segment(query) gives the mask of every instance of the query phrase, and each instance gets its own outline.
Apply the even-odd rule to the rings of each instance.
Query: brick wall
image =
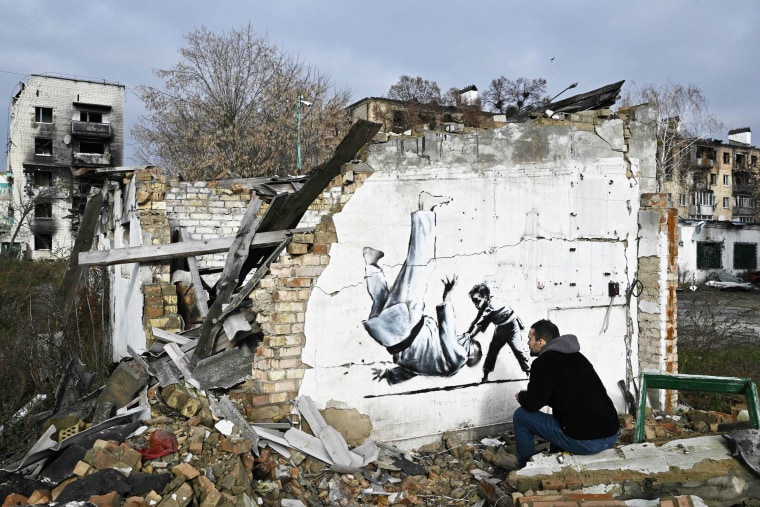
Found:
[[[337,239],[332,216],[340,210],[354,192],[364,181],[369,174],[348,171],[332,181],[321,198],[315,202],[323,212],[313,234],[296,234],[288,248],[271,266],[269,273],[260,283],[251,296],[264,336],[255,354],[253,369],[253,380],[237,393],[237,398],[244,400],[248,418],[259,421],[278,420],[291,415],[293,401],[297,398],[305,367],[301,360],[305,337],[305,316],[307,304],[316,281],[330,261],[330,247]]]
[[[676,288],[678,284],[677,250],[678,246],[677,210],[668,203],[667,193],[648,193],[641,196],[641,210],[645,212],[653,212],[657,222],[656,227],[657,254],[640,256],[638,260],[638,275],[644,289],[638,299],[639,310],[638,314],[639,336],[639,364],[641,371],[653,371],[667,373],[678,373],[677,338],[677,301]],[[666,391],[654,406],[669,411],[674,410],[677,404],[677,393],[673,391]]]
[[[298,227],[315,227],[315,232],[295,234],[287,249],[270,267],[269,273],[261,280],[251,297],[264,337],[257,349],[253,365],[253,379],[230,394],[243,403],[249,418],[256,420],[278,420],[289,415],[305,371],[301,356],[305,338],[304,328],[306,308],[314,283],[329,262],[330,245],[338,240],[331,217],[340,210],[367,175],[349,170],[333,180],[307,211]],[[235,235],[252,196],[249,189],[242,187],[220,188],[213,182],[180,182],[167,179],[158,167],[136,171],[136,198],[144,244],[163,244],[171,242],[172,228],[183,227],[190,239],[208,239]],[[174,332],[183,331],[183,323],[178,313],[176,288],[171,282],[171,262],[155,262],[147,267],[149,275],[143,275],[142,288],[144,305],[143,322],[148,340],[152,340],[150,328],[155,327]],[[197,257],[199,268],[224,267],[226,253]],[[260,213],[267,211],[264,204]]]

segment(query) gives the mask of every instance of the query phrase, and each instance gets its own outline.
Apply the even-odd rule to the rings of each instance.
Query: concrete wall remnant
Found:
[[[359,414],[371,422],[370,438],[406,446],[421,444],[452,430],[484,432],[510,420],[516,405],[514,395],[528,382],[510,346],[491,354],[489,378],[483,382],[484,367],[494,331],[490,326],[475,337],[482,347],[482,358],[476,358],[470,341],[460,339],[478,314],[468,291],[482,283],[519,318],[523,341],[531,323],[544,317],[555,321],[562,332],[577,334],[583,351],[596,367],[620,413],[627,411],[619,380],[632,380],[643,368],[677,371],[674,288],[677,281],[677,228],[666,198],[655,193],[655,138],[651,112],[644,106],[614,118],[608,110],[590,111],[485,130],[465,129],[462,133],[438,132],[366,145],[360,159],[347,164],[313,204],[308,219],[314,230],[297,234],[249,296],[261,335],[253,360],[251,381],[235,389],[234,398],[243,404],[250,420],[275,421],[291,416],[296,398],[308,395],[320,409]],[[231,235],[251,195],[221,192],[207,182],[181,183],[166,180],[157,172],[135,178],[141,244],[166,242],[170,226],[182,224],[199,237]],[[144,328],[171,326],[173,312],[169,262],[140,267],[140,284],[146,292],[143,312],[163,310],[162,316],[140,319]],[[397,318],[375,320],[396,302]],[[643,290],[633,297],[627,292],[638,280]],[[376,299],[378,287],[389,295],[388,302]],[[388,285],[371,285],[384,276]],[[448,292],[447,304],[441,306],[444,289]]]

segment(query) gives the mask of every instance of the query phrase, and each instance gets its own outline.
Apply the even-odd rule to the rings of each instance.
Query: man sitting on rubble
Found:
[[[615,445],[620,427],[616,410],[593,366],[581,352],[577,336],[569,334],[560,336],[557,326],[549,320],[539,320],[530,327],[528,345],[531,355],[537,358],[532,362],[530,378],[527,389],[516,394],[516,398],[521,406],[514,413],[513,419],[519,467],[523,467],[536,452],[534,437],[539,436],[548,441],[552,452],[565,451],[582,455],[595,454]],[[553,410],[551,415],[538,411],[547,405]]]
[[[457,279],[456,275],[442,280],[444,286],[441,304],[436,307],[437,319],[424,314],[424,301],[428,279],[435,268],[436,213],[434,208],[448,203],[450,198],[420,192],[418,210],[411,213],[411,229],[407,257],[390,290],[383,271],[377,262],[384,256],[383,252],[366,246],[363,252],[365,263],[365,282],[373,303],[369,318],[363,324],[369,335],[390,352],[397,367],[389,369],[374,369],[374,379],[394,384],[408,380],[418,375],[437,376],[452,376],[465,365],[473,366],[479,362],[482,356],[480,344],[466,335],[456,335],[454,311],[449,297]]]

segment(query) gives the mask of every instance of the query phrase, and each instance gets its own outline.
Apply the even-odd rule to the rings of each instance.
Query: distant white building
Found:
[[[81,213],[91,186],[98,183],[98,169],[123,165],[125,86],[117,84],[43,75],[31,75],[25,83],[21,82],[11,101],[6,173],[0,185],[0,236],[3,250],[14,248],[32,260],[67,256],[73,243]]]
[[[477,105],[479,97],[477,88],[474,84],[460,90],[459,93],[462,106],[463,105]]]

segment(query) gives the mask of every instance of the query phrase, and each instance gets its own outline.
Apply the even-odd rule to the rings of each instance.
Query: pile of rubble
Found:
[[[746,404],[733,404],[731,408],[731,413],[694,409],[687,406],[681,406],[678,414],[671,415],[647,409],[646,417],[644,421],[644,437],[646,441],[656,443],[676,439],[708,434],[719,434],[751,428]],[[633,416],[625,415],[620,417],[623,428],[620,440],[625,443],[632,443],[635,426],[635,420]]]
[[[299,399],[296,408],[303,426],[289,422],[249,423],[234,400],[234,392],[199,390],[184,381],[161,386],[134,361],[124,361],[117,367],[106,386],[95,396],[83,393],[91,379],[79,363],[73,363],[57,394],[56,410],[44,421],[44,433],[21,460],[5,466],[0,474],[0,495],[4,506],[85,501],[104,506],[214,506],[416,505],[459,506],[484,505],[489,495],[502,494],[497,486],[516,465],[512,440],[507,434],[473,443],[447,433],[439,442],[413,452],[404,452],[390,445],[368,441],[350,448],[341,434],[326,422],[307,396]]]
[[[390,505],[480,506],[521,497],[506,477],[517,468],[512,435],[507,433],[473,443],[454,433],[443,435],[440,441],[410,453],[369,439],[351,446],[342,432],[330,425],[308,397],[301,397],[294,405],[292,421],[249,421],[236,401],[249,387],[244,383],[222,390],[219,378],[238,378],[229,360],[222,361],[224,375],[219,375],[218,355],[213,369],[195,368],[192,375],[176,375],[182,366],[163,355],[159,359],[136,356],[119,364],[103,388],[92,389],[93,378],[79,361],[73,361],[59,386],[53,410],[40,419],[42,435],[19,461],[5,465],[0,473],[0,496],[4,506],[87,501],[101,506],[243,506]],[[654,442],[746,427],[741,406],[736,406],[731,414],[690,410],[676,416],[649,413],[645,422],[646,441]],[[624,427],[620,442],[630,441],[635,426],[632,416],[620,416]],[[242,357],[241,365],[249,361],[244,351],[237,350],[234,357]]]

